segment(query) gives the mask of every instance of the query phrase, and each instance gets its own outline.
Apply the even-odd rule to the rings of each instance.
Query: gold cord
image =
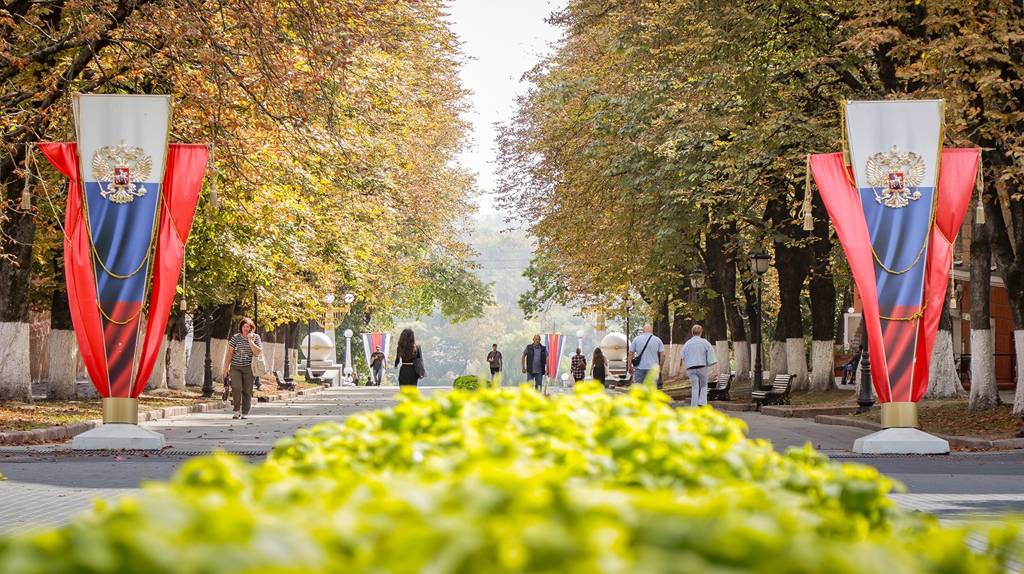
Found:
[[[883,320],[890,321],[913,321],[918,320],[922,318],[926,308],[927,308],[927,304],[924,304],[918,311],[907,317],[892,317],[884,316],[880,315],[879,318]]]

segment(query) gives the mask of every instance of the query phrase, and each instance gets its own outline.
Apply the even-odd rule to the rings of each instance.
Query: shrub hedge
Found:
[[[745,439],[744,423],[709,409],[672,409],[663,394],[637,387],[627,396],[609,397],[595,384],[578,385],[575,395],[547,399],[527,388],[455,391],[426,398],[406,389],[394,408],[355,415],[342,424],[322,424],[280,441],[266,461],[256,466],[224,454],[191,460],[167,483],[147,486],[145,496],[99,506],[60,529],[0,539],[0,571],[6,574],[140,572],[236,573],[246,572],[447,573],[566,572],[577,573],[712,572],[848,573],[999,572],[1022,554],[1019,522],[1008,521],[980,532],[988,542],[982,551],[971,550],[965,540],[979,529],[941,527],[933,517],[900,511],[886,496],[895,484],[870,467],[833,463],[806,447],[778,455],[766,441]]]
[[[480,389],[480,382],[478,377],[473,375],[463,375],[456,378],[453,383],[453,388],[459,390],[474,391]]]

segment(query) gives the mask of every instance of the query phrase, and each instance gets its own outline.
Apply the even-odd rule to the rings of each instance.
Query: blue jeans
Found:
[[[534,380],[535,390],[541,390],[543,386],[543,381],[544,373],[529,373],[528,376],[528,380]]]

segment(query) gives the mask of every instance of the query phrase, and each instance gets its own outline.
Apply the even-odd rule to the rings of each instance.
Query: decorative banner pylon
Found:
[[[205,145],[167,144],[171,111],[170,96],[76,95],[73,102],[78,143],[41,143],[37,145],[50,162],[69,180],[64,232],[65,273],[72,321],[83,360],[92,382],[103,399],[103,421],[109,425],[76,436],[72,448],[162,448],[163,436],[137,427],[139,398],[155,365],[173,301],[208,156]]]
[[[979,149],[942,149],[943,106],[941,101],[877,101],[844,103],[844,132],[848,137],[848,156],[841,153],[812,155],[809,164],[818,188],[848,260],[861,299],[872,367],[872,382],[881,405],[883,427],[897,432],[883,431],[858,440],[854,448],[859,452],[948,452],[948,443],[917,430],[916,405],[927,389],[932,351],[953,257],[953,246],[971,197],[980,157]]]
[[[389,353],[389,348],[392,334],[388,333],[372,332],[374,333],[362,333],[362,339],[363,343],[364,355],[369,375],[372,377],[373,375],[371,363],[371,356],[374,350],[379,347],[384,355],[386,364]]]
[[[560,361],[566,336],[558,333],[545,334],[545,345],[547,348],[547,356],[546,375],[553,381],[558,380],[560,365]]]

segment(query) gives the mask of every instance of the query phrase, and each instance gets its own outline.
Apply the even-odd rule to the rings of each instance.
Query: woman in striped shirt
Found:
[[[233,335],[229,343],[224,379],[230,378],[234,411],[233,419],[245,419],[251,407],[254,379],[252,368],[252,356],[262,354],[261,341],[259,335],[255,333],[255,323],[247,317],[240,320],[240,332]]]

